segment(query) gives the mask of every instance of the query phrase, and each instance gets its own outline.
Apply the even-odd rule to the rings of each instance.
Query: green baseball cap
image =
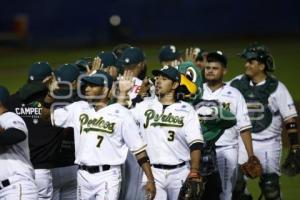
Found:
[[[174,67],[170,66],[165,66],[159,70],[153,70],[152,73],[155,77],[156,76],[161,75],[166,77],[176,82],[180,82],[180,74],[178,70]]]
[[[115,54],[111,52],[105,52],[103,51],[99,53],[98,56],[100,58],[104,68],[106,68],[110,66],[116,66],[117,58]]]
[[[162,47],[159,54],[159,58],[160,62],[165,61],[170,61],[175,60],[180,57],[181,53],[182,52],[179,52],[175,46],[176,45],[164,45],[166,46],[162,46]]]
[[[136,47],[130,47],[126,49],[125,49],[122,54],[118,60],[118,61],[117,65],[125,67],[133,64],[137,64],[145,60],[145,55],[142,50]]]
[[[48,62],[40,62],[42,61],[34,63],[30,66],[30,68],[28,74],[28,79],[31,81],[41,81],[45,79],[46,77],[51,76],[52,70]]]
[[[86,83],[92,84],[97,86],[101,86],[108,87],[110,89],[111,89],[113,82],[113,78],[107,73],[103,71],[99,70],[96,71],[96,72],[82,78],[82,81]]]
[[[80,74],[80,71],[76,64],[68,64],[69,63],[59,66],[55,72],[57,80],[60,81],[65,81],[72,82],[77,79]]]
[[[83,73],[87,72],[87,68],[90,68],[90,63],[92,62],[84,58],[81,59],[77,60],[76,60],[74,64],[77,65],[77,66],[79,69],[81,73]]]
[[[7,106],[8,100],[9,102],[9,93],[7,89],[3,86],[0,86],[0,103],[1,103],[5,106]]]

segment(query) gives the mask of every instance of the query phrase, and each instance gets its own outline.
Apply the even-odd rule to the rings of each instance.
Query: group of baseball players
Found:
[[[280,200],[285,196],[281,192],[279,179],[281,171],[292,176],[300,173],[300,147],[298,138],[297,113],[293,100],[287,89],[272,73],[275,68],[273,57],[268,49],[263,45],[255,43],[246,47],[239,56],[245,60],[245,73],[228,82],[223,81],[228,68],[228,60],[222,51],[207,52],[197,48],[187,48],[183,53],[173,45],[162,45],[158,56],[161,66],[151,72],[152,78],[147,77],[147,67],[146,56],[140,48],[125,44],[121,44],[113,48],[111,52],[101,52],[94,58],[85,57],[52,69],[48,62],[35,62],[29,68],[27,82],[12,96],[4,86],[0,86],[0,200],[33,199],[131,200],[154,199],[159,200],[196,199],[219,200],[249,200],[253,199],[246,186],[248,178],[260,178],[259,185],[262,197],[266,200]],[[289,154],[284,164],[280,168],[282,126],[288,135],[290,146]]]

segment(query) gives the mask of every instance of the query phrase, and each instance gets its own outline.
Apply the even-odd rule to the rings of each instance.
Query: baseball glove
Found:
[[[262,166],[259,160],[256,156],[251,156],[246,163],[242,164],[241,167],[241,171],[248,177],[253,179],[262,175]]]
[[[294,176],[300,173],[300,147],[296,147],[298,148],[291,148],[287,157],[285,161],[282,166],[282,172],[288,176]]]
[[[184,183],[181,188],[180,191],[178,198],[178,200],[201,200],[204,190],[204,184],[201,177],[200,176],[198,172],[196,176],[189,176]]]

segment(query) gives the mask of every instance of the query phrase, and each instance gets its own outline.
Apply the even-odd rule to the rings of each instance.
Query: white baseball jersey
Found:
[[[235,115],[237,120],[237,124],[233,127],[229,129],[226,129],[224,133],[219,139],[216,143],[216,146],[238,145],[238,137],[240,132],[247,129],[251,128],[251,122],[248,113],[247,106],[245,100],[242,95],[237,89],[232,87],[229,85],[224,83],[224,85],[220,88],[213,92],[208,86],[206,82],[203,86],[204,92],[203,90],[203,95],[202,99],[209,100],[216,100],[222,105],[224,109],[227,109]]]
[[[32,165],[30,161],[29,147],[28,142],[28,131],[25,123],[23,119],[14,113],[10,112],[4,112],[0,117],[0,126],[5,129],[14,128],[18,129],[22,131],[26,134],[26,139],[16,144],[11,145],[7,146],[0,146],[0,180],[4,180],[14,175],[19,175],[24,176],[30,179],[34,179],[34,173]]]
[[[147,144],[147,151],[151,164],[158,164],[175,165],[190,160],[190,151],[189,146],[197,142],[203,142],[203,138],[197,114],[192,106],[185,102],[180,101],[168,106],[164,110],[162,105],[157,98],[153,99],[149,99],[137,104],[136,107],[131,110],[142,131],[143,137]]]
[[[117,103],[109,105],[97,111],[95,111],[94,107],[85,101],[79,101],[66,106],[62,108],[55,109],[51,116],[54,125],[62,127],[74,127],[75,153],[75,163],[81,165],[87,165],[91,166],[96,165],[119,165],[124,163],[128,152],[128,147],[135,154],[145,150],[146,146],[141,137],[137,126],[129,110]]]
[[[289,92],[286,87],[282,82],[278,81],[278,86],[275,91],[271,94],[270,95],[268,99],[268,106],[273,116],[272,121],[269,127],[260,132],[253,134],[252,135],[252,139],[255,140],[264,140],[276,137],[281,137],[282,129],[282,122],[293,117],[297,117],[297,112],[292,98]],[[266,83],[266,81],[265,80],[255,85],[257,86],[262,85]],[[243,76],[239,76],[234,79],[241,79],[242,77]],[[250,85],[254,85],[253,84],[250,80]]]

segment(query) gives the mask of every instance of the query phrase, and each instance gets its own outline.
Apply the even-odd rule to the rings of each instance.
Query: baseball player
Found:
[[[194,176],[199,177],[200,150],[203,139],[197,115],[193,107],[186,103],[181,101],[177,101],[175,91],[178,87],[180,82],[180,75],[177,69],[170,66],[166,66],[160,70],[151,71],[155,77],[156,75],[155,90],[157,98],[145,100],[138,104],[131,110],[142,131],[143,137],[147,144],[147,152],[149,156],[157,188],[157,193],[155,199],[160,200],[173,200],[178,198],[179,192],[182,185],[186,179]],[[145,178],[142,183],[145,184]]]
[[[133,86],[128,93],[129,97],[128,102],[129,107],[134,107],[136,103],[142,101],[143,99],[139,94],[143,84],[147,70],[146,59],[144,52],[140,48],[134,47],[129,47],[123,51],[121,55],[118,60],[118,64],[127,74],[128,72],[132,73],[133,79]],[[135,156],[129,152],[128,153],[123,169],[124,180],[122,184],[122,189],[120,197],[121,200],[136,200],[143,199],[144,197],[141,186],[142,176],[142,171],[138,164],[137,164],[135,160]],[[117,98],[121,97],[118,94]]]
[[[159,54],[159,60],[162,67],[167,65],[168,66],[173,66],[173,67],[177,66],[182,62],[181,53],[176,47],[175,45],[165,45],[161,47]]]
[[[222,186],[220,177],[217,165],[217,161],[215,147],[215,143],[225,130],[232,127],[236,124],[236,119],[234,115],[230,112],[226,110],[217,102],[213,100],[202,100],[203,82],[202,76],[204,75],[202,70],[196,66],[191,62],[183,62],[177,67],[181,75],[180,87],[184,88],[180,91],[184,94],[183,99],[193,105],[199,117],[200,123],[202,129],[204,140],[204,144],[201,150],[201,163],[200,174],[204,179],[205,185],[205,189],[202,197],[203,199],[218,200],[220,199],[220,194],[222,191]]]
[[[63,130],[63,132],[59,147],[55,155],[54,168],[51,169],[53,180],[53,200],[72,200],[76,199],[77,181],[77,167],[74,163],[75,157],[73,127],[68,127]],[[60,86],[59,90],[55,91],[55,103],[71,103],[79,100],[79,97],[77,95],[77,79],[79,75],[80,71],[78,67],[74,64],[65,64],[58,67],[55,72],[55,75]]]
[[[116,55],[112,52],[105,52],[103,51],[99,53],[98,56],[101,60],[103,66],[102,70],[107,72],[108,73],[112,76],[114,81],[118,78],[117,77],[121,70],[116,63],[117,63],[117,59]]]
[[[105,72],[99,71],[81,79],[86,83],[86,97],[88,101],[81,101],[73,103],[62,108],[55,108],[51,116],[54,125],[62,127],[73,127],[74,131],[75,145],[75,162],[79,167],[77,180],[78,180],[77,199],[107,199],[114,200],[119,198],[121,182],[121,170],[120,165],[124,163],[127,155],[128,149],[137,157],[138,162],[145,172],[148,180],[145,189],[151,200],[155,197],[155,189],[154,180],[145,150],[146,146],[140,136],[139,131],[129,111],[118,103],[107,105],[109,90],[111,89],[113,81],[111,76]],[[50,101],[48,97],[45,101]]]
[[[205,77],[207,81],[203,87],[204,90],[202,98],[206,100],[216,100],[226,109],[236,115],[237,122],[236,126],[226,130],[216,143],[216,149],[218,166],[222,183],[222,192],[220,196],[220,200],[231,200],[232,195],[232,191],[236,181],[238,164],[238,134],[242,137],[245,146],[249,157],[254,156],[252,147],[251,132],[251,124],[248,113],[246,103],[240,92],[236,89],[223,82],[223,76],[226,74],[227,60],[223,53],[219,51],[215,52],[212,52],[207,55],[207,65],[205,68]]]
[[[53,127],[50,122],[41,119],[41,112],[44,99],[48,91],[45,82],[51,76],[52,70],[48,62],[36,62],[31,65],[28,74],[28,82],[23,86],[14,94],[10,96],[9,106],[10,106],[9,110],[22,117],[26,124],[28,129],[28,135],[31,161],[35,170],[35,179],[39,194],[39,198],[44,199],[51,199],[53,192],[51,169],[53,167],[53,163],[55,159],[55,153],[59,147],[60,142],[63,129],[57,127]]]
[[[38,199],[36,183],[34,181],[34,171],[30,160],[28,142],[28,131],[25,122],[19,116],[12,112],[9,112],[7,107],[9,99],[9,94],[6,88],[0,85],[0,163],[1,161],[0,170],[0,199],[19,200],[17,199],[32,200]]]
[[[273,57],[265,46],[255,43],[245,48],[240,56],[246,60],[245,67],[245,74],[238,77],[231,82],[231,85],[239,90],[243,95],[247,103],[253,129],[253,133],[252,135],[254,151],[262,163],[263,171],[259,184],[262,194],[266,200],[277,200],[281,199],[280,184],[279,185],[280,167],[281,141],[282,123],[285,127],[290,141],[291,149],[290,154],[299,151],[299,147],[296,118],[298,116],[291,96],[284,84],[277,80],[271,73],[274,69],[274,64]],[[247,159],[244,148],[240,145],[239,162],[241,163]],[[241,198],[240,195],[237,199]]]

